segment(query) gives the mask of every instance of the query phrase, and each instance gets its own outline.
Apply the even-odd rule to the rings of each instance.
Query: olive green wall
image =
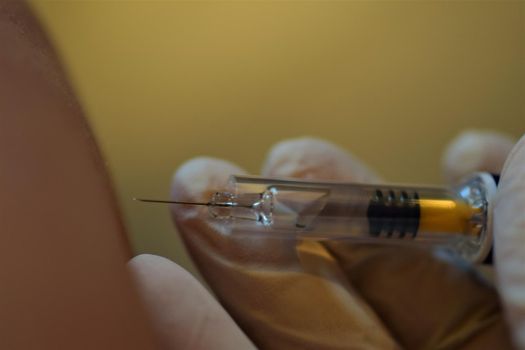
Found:
[[[136,251],[163,254],[192,269],[164,207],[131,202],[134,195],[167,198],[171,174],[184,161],[199,154],[231,159],[256,174],[271,144],[286,138],[305,135],[327,138],[351,150],[388,178],[400,182],[441,182],[439,163],[441,151],[449,139],[466,127],[493,128],[518,136],[525,131],[525,2],[454,1],[354,2],[201,2],[145,1],[52,2],[36,1],[34,6],[56,43],[108,161]]]

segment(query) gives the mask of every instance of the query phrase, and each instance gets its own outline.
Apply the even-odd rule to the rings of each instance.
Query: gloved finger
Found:
[[[322,254],[336,259],[340,267],[346,274],[349,284],[354,287],[373,308],[399,342],[406,348],[437,348],[467,346],[473,348],[481,343],[503,346],[507,345],[506,330],[499,314],[499,305],[494,288],[471,268],[460,260],[452,257],[437,258],[428,252],[417,249],[394,246],[363,245],[341,241],[327,241],[322,244],[327,248]],[[327,173],[327,164],[353,164],[355,159],[333,145],[327,146],[320,141],[310,140],[299,140],[285,143],[274,150],[265,168],[270,176],[300,176],[307,173],[309,178],[339,180],[352,180],[353,176],[337,172]],[[294,159],[298,170],[287,166],[289,159]],[[322,273],[331,274],[326,268]]]
[[[448,183],[455,184],[464,177],[474,172],[481,171],[485,171],[496,174],[499,174],[507,157],[516,141],[511,137],[500,133],[489,131],[468,130],[463,132],[450,142],[445,151],[442,158],[442,167],[444,176]]]
[[[195,278],[179,266],[167,259],[152,255],[141,255],[132,259],[128,265],[136,281],[140,293],[151,318],[153,325],[163,349],[171,350],[182,349],[202,350],[213,349],[256,349],[226,312]]]
[[[212,278],[222,278],[214,273],[207,273],[208,268],[214,270],[215,264],[208,265],[208,258],[221,259],[226,256],[229,261],[239,264],[270,264],[275,267],[283,267],[294,263],[293,250],[293,241],[268,240],[258,236],[248,239],[244,237],[229,237],[228,227],[223,222],[209,219],[208,208],[199,206],[183,206],[175,205],[171,207],[174,220],[192,257],[200,266],[200,271]],[[213,193],[224,190],[231,174],[243,175],[246,171],[231,163],[223,160],[212,158],[202,157],[190,160],[182,165],[175,174],[172,185],[172,199],[193,202],[208,202]],[[205,256],[206,263],[199,261]]]
[[[318,139],[305,137],[296,139],[286,140],[275,145],[269,153],[262,170],[262,174],[275,177],[292,177],[306,179],[338,180],[343,181],[377,183],[381,181],[380,177],[371,169],[355,157],[331,143]]]
[[[525,349],[525,214],[525,135],[515,146],[507,160],[500,181],[494,207],[494,232],[495,264],[497,272],[498,286],[508,321],[517,346]]]
[[[178,207],[174,206],[172,210],[174,219],[188,249],[199,269],[223,305],[258,347],[273,349],[321,349],[370,348],[393,349],[396,345],[373,312],[354,292],[350,285],[340,282],[343,275],[335,273],[329,278],[321,278],[304,271],[297,256],[294,240],[269,239],[265,237],[228,236],[228,226],[209,219],[205,208]],[[206,202],[212,192],[222,189],[229,175],[243,173],[241,169],[228,162],[207,158],[188,161],[176,173],[173,184],[173,199]]]

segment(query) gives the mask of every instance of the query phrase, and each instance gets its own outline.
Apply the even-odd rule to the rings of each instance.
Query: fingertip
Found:
[[[175,267],[179,271],[188,274],[185,270],[169,260],[163,257],[151,254],[141,254],[134,257],[128,262],[128,266],[134,273],[142,276],[147,277],[151,276],[154,270],[160,270],[166,267],[172,268]]]
[[[154,328],[161,343],[165,349],[178,349],[182,348],[201,349],[235,349],[239,348],[252,349],[253,345],[219,304],[191,274],[170,260],[159,256],[144,254],[133,258],[128,265],[135,279],[146,308],[150,315]]]
[[[273,146],[268,154],[267,159],[263,166],[262,173],[267,176],[280,177],[294,177],[306,179],[341,180],[360,182],[379,181],[379,177],[370,169],[359,160],[341,148],[330,142],[320,139],[309,137],[300,137],[302,138],[291,139],[280,142]]]
[[[448,183],[456,183],[468,174],[479,171],[485,171],[497,174],[500,173],[506,158],[514,145],[515,141],[512,137],[493,131],[471,130],[466,130],[461,133],[450,142],[443,155],[442,164],[443,174]]]
[[[187,161],[178,168],[173,177],[172,186],[172,199],[175,200],[205,201],[209,200],[208,196],[210,192],[222,189],[227,183],[229,176],[236,174],[244,174],[245,172],[242,168],[230,162],[221,159],[209,157],[198,157]]]
[[[193,283],[198,283],[192,275],[180,266],[168,259],[160,256],[149,254],[141,254],[134,257],[128,262],[128,266],[137,282],[142,292],[150,295],[154,294],[158,296],[162,294],[167,289],[172,292],[176,289],[181,292],[183,288],[191,287]]]

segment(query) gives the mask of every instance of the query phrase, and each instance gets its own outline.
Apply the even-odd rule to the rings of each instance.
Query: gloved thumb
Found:
[[[498,287],[501,295],[507,319],[517,345],[521,348],[525,348],[525,137],[522,137],[512,151],[506,162],[502,173],[497,196],[495,200],[494,211],[495,263],[497,274]]]

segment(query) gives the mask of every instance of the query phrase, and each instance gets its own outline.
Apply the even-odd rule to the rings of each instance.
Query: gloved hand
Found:
[[[223,227],[208,218],[206,207],[172,206],[173,217],[186,245],[201,273],[224,307],[255,345],[263,349],[349,349],[361,348],[382,349],[511,348],[510,329],[518,346],[525,347],[525,174],[525,137],[510,155],[503,170],[494,209],[495,259],[498,291],[478,266],[472,266],[453,256],[428,252],[413,248],[366,245],[340,241],[313,242],[224,236],[220,233]],[[191,276],[166,259],[153,256],[139,256],[130,263],[156,327],[167,348],[216,349],[248,348],[252,345],[224,311]],[[329,143],[312,139],[284,141],[273,148],[262,170],[264,176],[365,182],[381,182],[380,178],[349,154]],[[493,133],[465,133],[453,142],[444,155],[445,175],[452,182],[464,175],[478,170],[499,171],[512,146],[508,138]],[[207,201],[212,193],[222,189],[229,175],[245,173],[239,167],[221,160],[199,157],[188,162],[177,171],[173,185],[173,200]]]

